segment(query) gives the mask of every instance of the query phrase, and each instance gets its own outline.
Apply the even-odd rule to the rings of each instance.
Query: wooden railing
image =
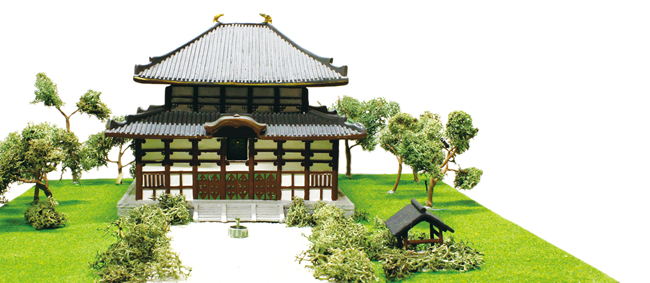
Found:
[[[295,196],[297,191],[302,191],[304,199],[311,199],[310,194],[312,189],[319,189],[319,194],[318,199],[323,200],[323,193],[324,189],[331,189],[331,199],[336,201],[338,191],[335,187],[333,171],[321,172],[293,171],[284,171],[280,172],[274,171],[255,171],[255,174],[274,173],[278,179],[287,174],[291,175],[291,180],[288,184],[283,182],[281,189],[287,189],[291,190],[291,199]],[[183,189],[196,189],[198,194],[198,183],[189,185],[183,183],[183,174],[192,174],[192,171],[170,171],[167,179],[165,171],[150,171],[146,172],[142,172],[141,185],[142,189],[149,189],[153,191],[153,197],[156,197],[158,189],[165,189],[165,193],[171,193],[172,190],[179,190],[180,194],[183,194]],[[305,176],[304,182],[296,183],[295,178],[296,174]],[[172,186],[171,182],[171,178],[176,176],[179,178],[179,184]],[[255,180],[252,180],[249,188],[254,189]],[[227,172],[227,174],[238,173],[247,175],[247,172]],[[200,174],[212,173],[219,174],[219,172],[197,172]],[[281,195],[281,190],[276,192]],[[279,194],[276,199],[280,199]],[[198,180],[195,176],[194,180]],[[167,186],[167,181],[170,184]]]
[[[183,185],[183,174],[191,174],[191,171],[169,171],[170,176],[168,181],[165,175],[165,171],[151,171],[147,172],[142,172],[142,189],[153,189],[153,197],[156,197],[156,193],[157,189],[163,189],[164,187],[166,193],[171,193],[171,190],[179,190],[180,194],[183,194],[183,189],[191,189],[194,187],[191,185]],[[171,178],[174,176],[178,176],[179,180],[179,184],[175,186],[171,186]],[[166,182],[169,182],[169,186],[167,189]]]
[[[335,189],[333,174],[336,173],[332,171],[324,172],[290,171],[283,171],[282,174],[291,174],[291,180],[289,184],[282,183],[282,189],[290,189],[291,193],[291,200],[295,196],[297,191],[303,191],[303,199],[311,199],[310,194],[310,189],[319,189],[319,200],[323,200],[323,189],[330,188],[332,200],[337,200],[338,188]],[[295,176],[296,174],[305,176],[305,182],[298,184],[295,181]]]

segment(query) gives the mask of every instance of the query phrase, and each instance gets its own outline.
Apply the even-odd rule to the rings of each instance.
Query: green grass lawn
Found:
[[[31,201],[33,194],[31,190],[0,208],[0,241],[2,248],[0,255],[0,264],[2,271],[0,282],[91,282],[95,279],[87,263],[93,260],[96,252],[104,250],[115,240],[105,234],[104,229],[116,216],[116,205],[132,180],[125,180],[124,185],[116,186],[113,180],[82,180],[81,185],[74,185],[68,180],[51,182],[52,191],[60,204],[57,210],[68,215],[68,225],[61,229],[36,231],[24,221],[23,214]],[[435,212],[441,219],[457,232],[444,234],[472,242],[474,247],[485,254],[485,263],[482,269],[465,273],[452,272],[420,273],[407,278],[405,282],[615,282],[612,278],[596,269],[489,210],[445,184],[441,184],[435,187],[434,207],[447,209]],[[409,175],[404,176],[396,194],[387,195],[395,180],[396,175],[355,175],[352,181],[341,175],[339,185],[359,209],[386,219],[410,202],[411,197],[424,203],[427,198],[423,183],[413,183]],[[377,272],[382,273],[380,265],[375,264]],[[427,226],[415,227],[426,232]]]
[[[0,264],[2,271],[0,282],[93,282],[94,278],[92,271],[88,267],[88,262],[93,260],[97,252],[105,250],[115,239],[106,234],[104,229],[109,223],[117,218],[116,204],[125,192],[132,180],[125,180],[123,185],[114,185],[114,178],[105,180],[82,180],[80,185],[74,185],[70,180],[50,181],[52,192],[60,204],[56,210],[67,214],[68,222],[66,227],[52,230],[36,230],[25,222],[23,214],[33,199],[33,188],[0,208],[0,241],[2,248],[0,255]],[[45,195],[41,191],[41,199]]]
[[[470,241],[475,249],[484,253],[485,263],[481,269],[464,273],[456,272],[431,272],[415,274],[402,282],[617,282],[611,277],[500,216],[460,193],[455,189],[443,183],[436,186],[434,190],[434,208],[445,208],[442,210],[433,212],[454,229],[456,233],[444,233],[445,237],[453,236],[457,240]],[[396,175],[354,175],[352,180],[348,180],[341,174],[339,178],[339,186],[355,205],[357,210],[366,210],[372,218],[375,214],[385,220],[409,203],[413,197],[424,205],[427,197],[423,181],[414,184],[411,174],[403,175],[396,194],[390,195],[385,193],[394,186]],[[424,222],[414,228],[423,232],[428,232],[428,223]],[[378,262],[375,267],[378,272],[383,273]],[[475,189],[481,189],[480,185]]]

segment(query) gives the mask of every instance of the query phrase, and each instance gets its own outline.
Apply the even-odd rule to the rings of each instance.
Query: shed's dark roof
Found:
[[[222,85],[243,85],[310,86],[343,85],[348,83],[347,66],[337,67],[332,65],[332,58],[320,57],[300,47],[268,23],[231,23],[227,24],[217,23],[216,25],[189,42],[163,56],[150,58],[151,63],[144,65],[136,65],[135,69],[134,80],[143,83]]]
[[[127,116],[125,122],[110,121],[107,125],[106,135],[133,138],[150,138],[155,137],[178,138],[207,138],[211,136],[205,128],[206,123],[213,122],[223,116],[230,116],[234,114],[224,114],[212,112],[166,111],[163,106],[152,106],[146,111],[140,110],[138,114]],[[333,114],[313,110],[306,113],[263,113],[239,114],[243,116],[247,116],[259,123],[267,124],[266,131],[259,137],[263,139],[357,139],[366,137],[366,130],[364,126],[358,123],[353,124],[346,122],[346,118]]]
[[[455,232],[452,228],[445,224],[442,220],[422,206],[416,199],[412,199],[410,204],[406,206],[384,222],[394,236],[402,235],[408,232],[413,227],[422,221],[426,221],[432,224],[442,232],[448,231]]]

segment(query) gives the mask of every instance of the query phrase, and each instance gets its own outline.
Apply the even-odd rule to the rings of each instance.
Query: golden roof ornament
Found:
[[[272,19],[270,15],[265,15],[267,14],[260,13],[260,16],[264,17],[265,21],[264,19],[264,23],[272,23]]]
[[[219,14],[215,16],[213,20],[213,22],[219,22],[219,18],[225,15],[223,14]]]

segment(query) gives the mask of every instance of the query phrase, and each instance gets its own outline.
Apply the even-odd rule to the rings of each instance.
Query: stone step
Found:
[[[240,221],[245,222],[254,222],[258,221],[267,222],[284,222],[284,208],[281,202],[277,202],[275,203],[205,203],[195,204],[195,221],[200,222],[231,222],[236,221],[235,218],[240,218]]]

